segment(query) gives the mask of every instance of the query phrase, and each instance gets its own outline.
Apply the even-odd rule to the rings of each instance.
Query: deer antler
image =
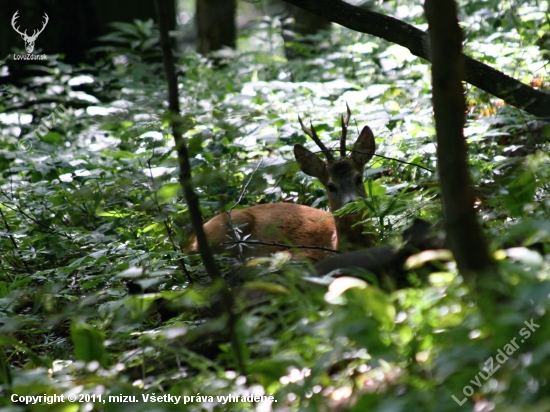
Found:
[[[45,20],[41,29],[39,30],[34,30],[32,36],[28,36],[25,29],[24,33],[20,31],[18,27],[14,26],[16,25],[16,21],[19,17],[18,12],[17,10],[13,15],[11,23],[13,28],[16,32],[22,36],[25,41],[31,41],[31,42],[35,41],[39,34],[44,30],[46,26],[49,21],[49,17],[45,12],[43,16]]]
[[[321,150],[325,155],[329,163],[333,162],[335,161],[334,156],[333,156],[331,151],[327,149],[325,145],[322,143],[317,134],[312,124],[313,123],[310,123],[311,129],[309,129],[303,124],[302,119],[298,115],[299,122],[302,128],[302,129],[308,136],[312,138]]]
[[[11,23],[13,28],[16,32],[22,36],[27,36],[26,31],[26,29],[24,33],[23,34],[20,30],[19,32],[19,27],[17,27],[15,26],[17,18],[19,17],[18,15],[18,11],[16,11],[13,16],[12,19]]]
[[[44,15],[45,20],[43,23],[43,24],[42,28],[38,31],[35,30],[33,33],[33,34],[32,38],[36,39],[38,36],[44,29],[49,21],[49,18],[47,14],[45,12]],[[37,33],[34,33],[35,32]]]
[[[343,159],[346,155],[346,147],[347,129],[351,115],[351,112],[349,107],[347,103],[346,104],[347,111],[345,115],[343,113],[341,116],[341,120],[342,132],[340,142],[340,150],[341,156]]]

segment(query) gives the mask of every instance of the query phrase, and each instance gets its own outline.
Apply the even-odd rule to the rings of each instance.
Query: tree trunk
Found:
[[[429,26],[430,49],[432,60],[432,87],[437,139],[438,170],[443,204],[448,243],[452,251],[460,271],[471,272],[490,270],[493,265],[480,229],[474,207],[474,198],[467,160],[467,153],[463,130],[465,111],[465,103],[463,86],[461,80],[464,76],[464,59],[461,51],[462,35],[456,15],[457,11],[454,0],[425,0],[425,10]]]
[[[322,30],[326,30],[330,28],[330,21],[323,17],[310,12],[296,6],[290,5],[287,4],[287,8],[290,14],[294,19],[294,23],[290,27],[292,31],[303,36],[315,34]]]
[[[306,37],[314,35],[323,30],[329,30],[331,25],[330,21],[323,17],[305,10],[296,6],[284,3],[286,12],[291,16],[290,22],[285,22],[283,29],[283,38],[285,42],[286,56],[291,58],[309,55],[307,52],[308,46],[315,46],[316,42]],[[300,43],[307,47],[299,47]]]
[[[235,48],[236,42],[236,25],[235,21],[236,13],[236,0],[196,0],[196,22],[197,38],[196,42],[197,52],[206,55],[213,51],[226,47]]]

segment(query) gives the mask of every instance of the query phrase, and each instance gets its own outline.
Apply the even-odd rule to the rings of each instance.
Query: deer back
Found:
[[[290,203],[274,203],[258,205],[242,209],[238,209],[231,212],[231,225],[227,213],[222,213],[216,216],[203,226],[208,239],[215,253],[229,252],[233,255],[237,254],[237,240],[244,240],[249,243],[241,245],[243,258],[268,256],[278,251],[289,251],[294,259],[302,259],[306,258],[314,262],[320,261],[335,254],[321,248],[336,249],[337,243],[335,220],[328,212],[302,205]],[[186,249],[185,253],[195,253],[199,250],[197,242],[195,238]],[[237,237],[234,233],[235,227],[239,229]],[[309,246],[314,248],[301,247]]]

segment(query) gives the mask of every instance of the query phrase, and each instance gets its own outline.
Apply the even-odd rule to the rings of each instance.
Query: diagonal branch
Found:
[[[326,18],[331,21],[353,30],[378,37],[407,48],[412,54],[425,59],[430,62],[432,61],[429,51],[429,41],[426,33],[400,20],[348,4],[341,0],[283,0],[289,3]],[[550,94],[536,90],[497,70],[468,56],[464,56],[465,64],[465,73],[463,80],[503,100],[536,116],[550,117]]]

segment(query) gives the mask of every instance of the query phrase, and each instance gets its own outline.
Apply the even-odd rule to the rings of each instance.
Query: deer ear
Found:
[[[328,182],[327,166],[326,162],[322,160],[319,156],[313,153],[309,150],[300,144],[295,144],[294,149],[294,154],[296,159],[299,164],[301,170],[306,174],[313,177],[317,177],[324,185]]]
[[[376,148],[374,136],[372,131],[369,126],[365,126],[362,130],[354,145],[353,151],[350,155],[350,157],[358,167],[363,168],[368,161],[373,157]]]

